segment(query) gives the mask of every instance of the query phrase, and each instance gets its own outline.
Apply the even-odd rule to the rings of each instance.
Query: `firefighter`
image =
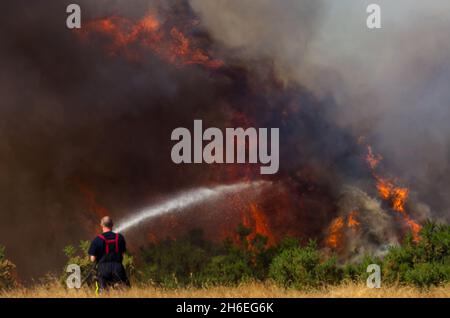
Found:
[[[106,290],[111,287],[124,286],[130,286],[124,267],[122,263],[124,254],[126,250],[126,243],[124,238],[121,234],[112,232],[113,224],[113,220],[108,216],[101,218],[100,225],[102,229],[102,234],[98,235],[91,243],[88,253],[90,256],[90,260],[97,263],[97,275],[100,291]]]

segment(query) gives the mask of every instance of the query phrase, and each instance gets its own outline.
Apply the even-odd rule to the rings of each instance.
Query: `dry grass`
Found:
[[[286,290],[272,284],[254,283],[250,283],[236,287],[187,288],[185,289],[166,289],[151,287],[134,287],[128,290],[116,290],[100,296],[101,297],[136,298],[207,298],[211,297],[228,298],[277,298],[281,297],[292,298],[359,298],[381,298],[385,297],[404,298],[421,297],[423,298],[450,297],[450,285],[423,290],[412,287],[397,286],[383,287],[380,289],[369,289],[363,285],[349,283],[317,290],[304,291],[294,290]],[[0,292],[0,297],[51,298],[86,298],[97,297],[93,291],[88,289],[74,290],[66,290],[56,284],[51,284],[32,288],[22,288],[7,292]]]

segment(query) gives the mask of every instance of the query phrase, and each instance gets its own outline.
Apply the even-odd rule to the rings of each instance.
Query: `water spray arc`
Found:
[[[147,208],[135,214],[119,223],[116,230],[118,232],[124,232],[137,225],[149,219],[169,213],[179,212],[193,205],[206,202],[210,200],[216,200],[225,195],[250,189],[260,188],[261,186],[269,184],[269,182],[263,181],[256,181],[252,182],[244,182],[227,185],[223,185],[211,188],[203,187],[183,192],[168,200],[159,204]]]

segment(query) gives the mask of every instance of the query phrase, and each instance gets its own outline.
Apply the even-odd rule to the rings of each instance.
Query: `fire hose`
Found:
[[[89,269],[86,275],[82,281],[80,286],[83,286],[87,281],[90,278],[97,273],[97,268],[98,264],[96,261]],[[96,289],[95,291],[97,295],[98,293],[99,288],[98,283],[94,276],[95,283]]]

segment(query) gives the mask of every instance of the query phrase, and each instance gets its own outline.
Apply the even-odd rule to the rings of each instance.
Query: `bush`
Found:
[[[388,253],[385,257],[383,261],[382,268],[383,278],[386,282],[391,283],[401,282],[405,281],[405,276],[406,272],[414,266],[413,261],[412,249],[399,246],[390,248]]]
[[[448,282],[450,279],[450,267],[443,264],[435,263],[421,263],[414,266],[414,268],[407,270],[404,277],[404,281],[407,283],[410,283],[420,287],[429,287],[433,285],[437,286],[444,282]]]
[[[65,264],[63,272],[60,278],[60,281],[63,286],[66,286],[66,282],[67,278],[70,273],[66,273],[66,269],[69,264],[77,264],[80,268],[82,280],[86,278],[93,269],[94,264],[90,261],[88,252],[90,244],[90,241],[81,240],[78,247],[71,245],[66,246],[63,251],[67,258],[66,264]],[[123,263],[129,279],[133,278],[135,270],[134,262],[133,257],[126,253],[125,252]],[[86,284],[89,286],[93,285],[95,281],[95,275],[90,275],[88,279],[86,280]]]
[[[141,250],[141,257],[144,263],[141,268],[140,277],[143,282],[148,282],[163,286],[172,288],[180,286],[185,286],[190,284],[197,285],[201,284],[201,274],[205,266],[209,260],[209,253],[208,246],[203,239],[202,234],[197,231],[191,231],[188,235],[175,240],[168,239],[158,243],[154,243]]]
[[[209,243],[204,240],[202,231],[194,230],[176,240],[168,239],[158,243],[154,243],[142,249],[140,255],[143,262],[140,272],[142,280],[166,287],[174,287],[192,285],[196,286],[211,285],[235,285],[248,280],[263,280],[267,278],[269,266],[277,249],[267,247],[267,238],[257,234],[250,239],[251,229],[240,224],[235,231],[238,240],[227,238],[220,244]]]
[[[333,284],[339,281],[342,275],[341,270],[338,269],[335,258],[330,258],[323,261],[320,253],[317,249],[315,242],[311,241],[306,247],[290,247],[282,250],[280,254],[275,257],[270,267],[269,276],[277,283],[287,288],[291,287],[296,288],[315,287],[327,283]]]
[[[333,285],[337,284],[341,281],[343,277],[343,273],[342,269],[338,267],[336,257],[331,257],[322,262],[317,266],[316,271],[316,277],[319,283],[320,284],[324,284]]]
[[[152,244],[141,251],[141,277],[144,282],[151,282],[166,287],[216,285],[235,285],[248,280],[264,281],[269,278],[284,287],[307,288],[338,283],[344,279],[365,282],[368,277],[367,268],[371,263],[381,265],[383,283],[404,283],[424,287],[449,282],[450,258],[450,227],[429,222],[423,226],[420,242],[414,242],[412,235],[408,235],[401,246],[392,246],[383,259],[366,254],[359,262],[338,265],[335,257],[328,257],[319,250],[314,242],[302,247],[298,239],[286,238],[273,247],[267,247],[267,237],[252,234],[252,230],[242,225],[237,228],[235,239],[228,238],[220,245],[205,242],[201,231],[194,231],[175,240],[167,240]]]
[[[92,268],[93,264],[89,259],[88,251],[89,247],[89,241],[80,241],[79,246],[77,247],[70,245],[66,246],[63,251],[67,258],[67,261],[64,267],[63,273],[61,276],[60,281],[63,286],[66,286],[66,279],[70,273],[66,273],[66,269],[69,264],[76,264],[80,266],[81,276],[83,280],[89,273]],[[89,285],[93,284],[95,278],[91,277],[90,279],[85,282]]]
[[[414,242],[412,235],[408,235],[404,243],[400,246],[392,247],[384,259],[383,264],[383,278],[389,283],[409,283],[421,287],[443,284],[449,282],[450,278],[450,226],[446,225],[441,225],[431,222],[427,222],[423,227],[420,233],[420,241]]]
[[[343,279],[356,282],[360,281],[361,282],[365,282],[371,273],[367,273],[367,269],[369,265],[374,264],[382,265],[382,260],[378,258],[372,256],[366,253],[359,262],[343,264],[342,268],[343,274]]]
[[[225,240],[222,247],[215,250],[216,254],[212,257],[203,274],[203,282],[209,284],[235,285],[245,281],[253,280],[258,281],[263,281],[268,278],[270,265],[273,259],[279,252],[279,246],[268,247],[268,238],[259,234],[253,234],[253,229],[240,224],[235,231],[238,238],[237,242],[230,239]]]
[[[7,259],[6,258],[5,247],[1,246],[0,247],[0,290],[3,289],[10,289],[16,286],[17,282],[14,276],[15,266],[12,262]]]
[[[228,255],[220,255],[212,257],[205,269],[202,276],[202,281],[204,284],[223,285],[235,285],[250,279],[254,276],[252,269],[248,261],[242,255],[236,254],[230,254]]]

